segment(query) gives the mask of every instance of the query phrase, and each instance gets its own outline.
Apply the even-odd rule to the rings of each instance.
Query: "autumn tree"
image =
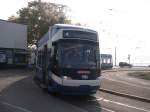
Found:
[[[28,26],[28,45],[36,43],[47,31],[49,27],[57,23],[70,23],[70,20],[67,18],[66,13],[68,11],[68,7],[63,5],[53,3],[43,2],[39,1],[32,1],[28,3],[28,6],[21,9],[17,12],[17,16],[14,16],[14,15],[8,18],[10,19],[7,20],[14,22],[24,24]]]

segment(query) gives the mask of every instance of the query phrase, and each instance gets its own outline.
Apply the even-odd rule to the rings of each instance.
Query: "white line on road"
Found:
[[[132,86],[143,88],[148,89],[150,90],[150,87],[146,87],[134,84],[128,83],[124,81],[120,81],[108,78],[103,78],[111,81],[112,81],[121,83]]]
[[[100,107],[96,106],[96,108],[99,108],[109,112],[117,112],[103,107]]]
[[[109,102],[112,103],[116,104],[127,107],[131,108],[142,111],[146,112],[150,112],[149,110],[146,110],[142,108],[140,108],[133,106],[122,103],[110,100],[105,99],[103,98],[99,98],[98,96],[97,100],[103,101],[109,103]]]
[[[33,112],[29,110],[19,106],[11,104],[6,102],[2,102],[2,104],[6,105],[12,108],[20,110],[26,112]]]
[[[112,110],[111,110],[107,108],[101,107],[96,106],[96,107],[104,110],[110,112],[117,112]],[[99,101],[104,99],[103,98],[98,98],[95,100]],[[91,101],[96,101],[94,100],[88,100]]]
[[[103,107],[100,108],[102,109],[109,112],[117,112]]]

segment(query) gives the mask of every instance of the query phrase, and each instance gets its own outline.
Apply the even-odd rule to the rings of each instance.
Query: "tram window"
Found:
[[[40,53],[38,51],[38,57],[37,64],[40,65]]]
[[[111,63],[111,59],[109,58],[108,57],[107,63]]]
[[[113,63],[112,57],[110,60],[111,63]]]
[[[59,59],[58,54],[58,49],[56,52],[56,60],[58,63],[58,57]]]
[[[39,52],[39,67],[41,64],[41,52]]]
[[[105,62],[106,63],[108,63],[108,59],[106,57]]]
[[[89,63],[93,63],[94,60],[95,62],[93,49],[89,48],[88,48],[86,49],[85,50],[85,55],[87,56],[87,60]]]
[[[42,52],[40,51],[38,51],[38,63],[37,61],[38,65],[39,66],[41,67],[42,65]]]
[[[107,60],[105,58],[103,62],[106,63],[107,63]]]
[[[102,63],[104,63],[104,59],[102,58],[101,57]]]
[[[39,50],[39,60],[38,58],[39,62],[39,66],[41,66],[41,52]]]
[[[40,61],[41,63],[40,56],[40,51],[38,54],[38,64],[40,67]]]
[[[55,74],[55,75],[59,76],[58,69],[59,69],[58,66],[58,57],[59,59],[58,54],[58,50],[57,45],[54,45],[54,52],[52,58],[53,59],[52,70]]]

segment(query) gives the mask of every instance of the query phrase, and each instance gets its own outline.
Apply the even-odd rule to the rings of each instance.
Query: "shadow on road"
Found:
[[[59,95],[55,96],[43,91],[37,86],[35,84],[32,79],[32,77],[30,74],[28,77],[18,81],[14,83],[2,90],[0,94],[1,96],[0,102],[6,102],[10,104],[16,105],[22,108],[24,108],[33,112],[60,112],[58,111],[65,112],[81,112],[82,109],[85,110],[92,112],[100,112],[101,110],[101,106],[99,102],[93,97],[92,96],[88,97],[81,97],[65,96]],[[20,112],[22,112],[21,110]]]
[[[33,73],[33,70],[23,67],[19,68],[20,69],[16,68],[0,68],[0,78],[12,77],[19,76],[26,76],[31,74],[32,73],[33,75],[32,71]]]
[[[86,97],[82,96],[64,96],[60,95],[59,98],[63,100],[64,100],[64,101],[77,106],[81,108],[83,108],[89,112],[101,112],[101,105],[99,101],[98,102],[94,96],[84,96]]]

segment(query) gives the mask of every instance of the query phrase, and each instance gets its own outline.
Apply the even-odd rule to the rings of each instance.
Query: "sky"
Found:
[[[117,63],[121,62],[119,61],[124,61],[128,62],[127,58],[130,53],[131,57],[131,63],[140,65],[138,64],[146,65],[150,64],[150,9],[150,0],[41,0],[44,1],[51,2],[66,5],[70,8],[70,10],[68,14],[71,19],[75,23],[79,22],[80,23],[94,29],[94,30],[98,31],[99,35],[99,39],[100,43],[101,53],[108,53],[112,54],[114,59],[115,50],[114,52],[116,46],[117,56]],[[10,16],[14,14],[15,15],[17,11],[23,7],[27,7],[27,2],[31,1],[32,0],[2,0],[0,6],[0,19],[2,19],[7,20],[9,16]]]

